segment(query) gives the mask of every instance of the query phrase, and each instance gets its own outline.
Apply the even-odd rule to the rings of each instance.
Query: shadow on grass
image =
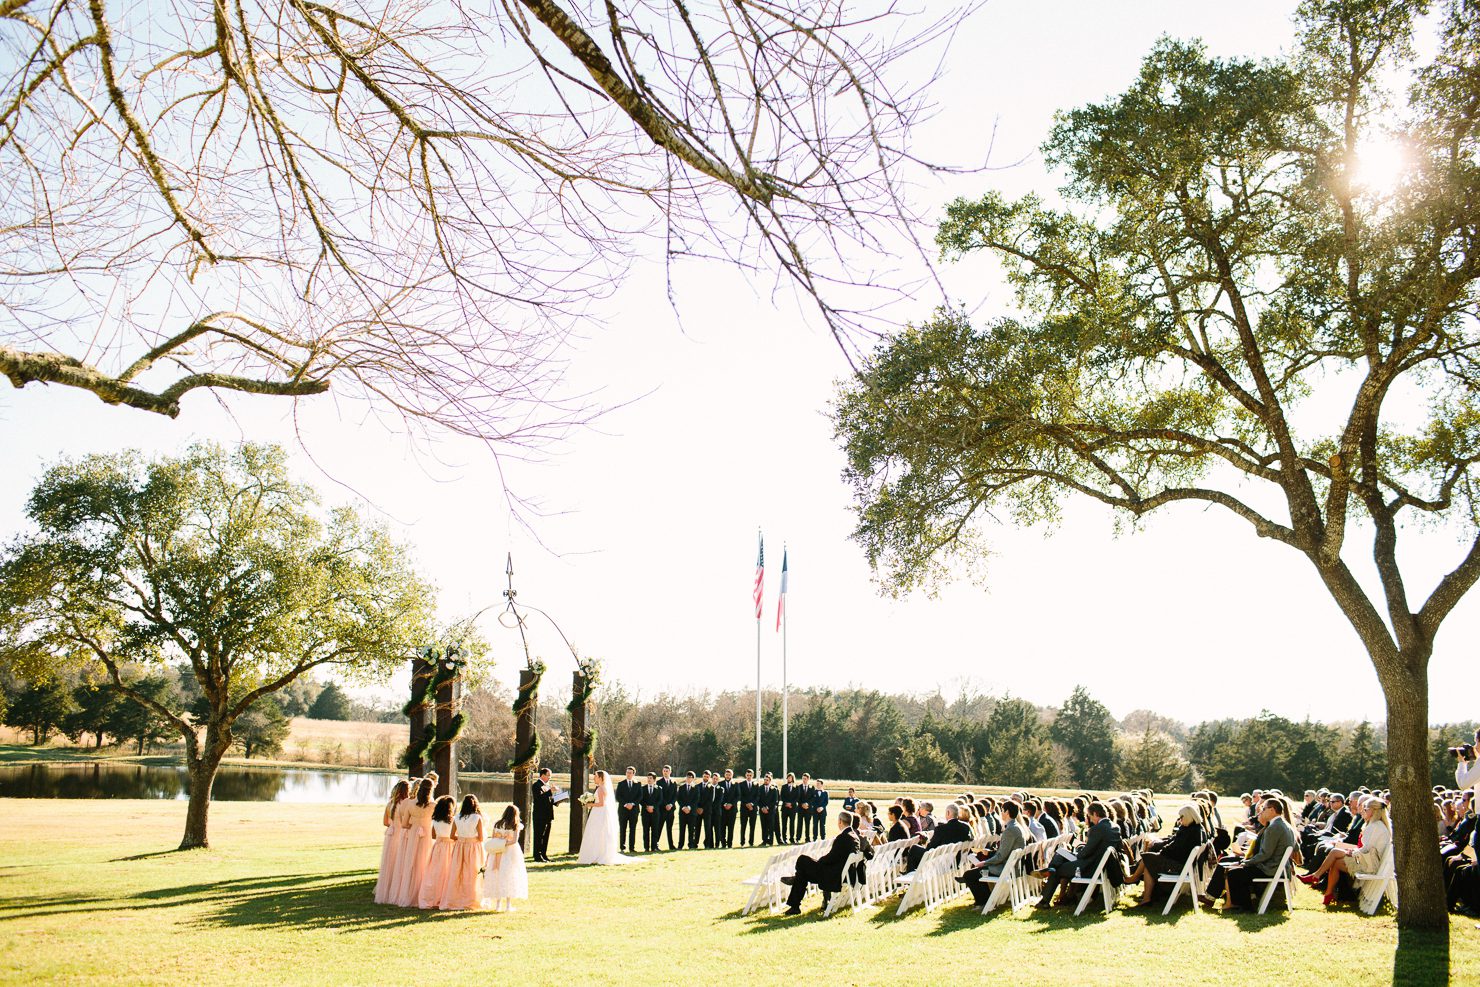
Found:
[[[454,921],[471,916],[490,914],[481,912],[429,911],[376,904],[372,901],[374,880],[368,878],[327,884],[322,882],[291,884],[259,893],[223,896],[212,913],[199,919],[196,924],[204,928],[308,929],[351,931],[380,929],[432,922]]]
[[[1399,929],[1391,982],[1396,987],[1421,984],[1439,987],[1450,984],[1450,945],[1448,929],[1430,930]]]
[[[116,858],[111,858],[108,862],[112,863],[140,861],[170,856],[181,853],[191,852],[185,848],[177,848],[155,851]]]
[[[119,897],[37,896],[10,899],[0,904],[0,922],[51,915],[135,911],[234,901],[251,897],[260,892],[270,893],[279,888],[310,886],[319,891],[344,886],[346,878],[360,878],[347,886],[363,888],[366,902],[371,898],[373,883],[363,878],[376,872],[366,869],[303,875],[285,875],[268,878],[245,878],[147,890]],[[339,884],[324,884],[338,879]]]

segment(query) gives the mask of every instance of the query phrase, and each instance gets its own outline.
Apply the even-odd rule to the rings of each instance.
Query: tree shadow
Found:
[[[986,915],[982,915],[980,906],[970,906],[942,908],[937,914],[939,920],[935,928],[927,933],[928,937],[946,936],[954,933],[978,928],[1004,914],[1010,914],[1010,909],[1006,907],[998,908]]]
[[[1398,943],[1394,958],[1392,980],[1393,987],[1406,987],[1415,983],[1443,987],[1450,983],[1450,940],[1448,928],[1433,930],[1405,929],[1400,927],[1398,931]]]
[[[191,850],[203,848],[186,848],[174,848],[109,859],[110,863],[139,861],[169,856],[176,854],[191,852]]]
[[[287,875],[268,878],[246,878],[147,890],[120,897],[39,896],[8,900],[0,904],[0,922],[53,915],[147,910],[236,900],[254,893],[284,887],[301,887],[310,882],[317,888],[341,886],[321,883],[346,878],[363,878],[376,872],[367,868],[348,871],[302,875]],[[373,885],[371,881],[352,882],[351,886]],[[366,901],[372,896],[367,891]]]
[[[225,896],[219,899],[220,907],[196,923],[205,928],[322,929],[341,931],[372,930],[432,922],[457,921],[472,916],[491,914],[483,912],[429,911],[373,903],[373,879],[326,883],[322,880],[299,882],[253,894]],[[318,875],[322,878],[338,875]]]

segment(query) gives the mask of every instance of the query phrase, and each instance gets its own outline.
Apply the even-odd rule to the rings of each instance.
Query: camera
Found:
[[[1475,761],[1475,746],[1472,744],[1466,744],[1461,746],[1449,748],[1449,753],[1454,757],[1468,761]]]

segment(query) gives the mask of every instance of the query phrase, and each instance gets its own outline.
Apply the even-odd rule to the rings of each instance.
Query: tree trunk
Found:
[[[1430,781],[1428,741],[1428,686],[1425,660],[1404,655],[1394,664],[1402,667],[1379,675],[1386,699],[1388,738],[1388,781],[1394,857],[1399,894],[1398,924],[1401,928],[1448,930],[1448,917],[1443,874],[1434,819]]]
[[[585,694],[586,682],[585,676],[578,670],[573,673],[572,688],[573,701],[570,712],[570,788],[569,853],[579,854],[582,842],[585,818],[577,800],[585,791],[585,780],[588,772],[587,757],[589,742],[586,725],[587,719],[587,702],[579,698]]]
[[[218,752],[209,752],[189,765],[190,790],[185,831],[179,850],[209,847],[207,827],[212,788],[222,755]]]

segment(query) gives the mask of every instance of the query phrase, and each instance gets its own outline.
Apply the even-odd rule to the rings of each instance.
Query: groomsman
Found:
[[[688,771],[683,785],[679,788],[676,796],[680,823],[680,848],[686,844],[689,849],[697,849],[700,820],[699,805],[700,786],[696,784],[695,772]]]
[[[797,806],[797,787],[794,773],[789,772],[780,788],[779,832],[777,836],[778,845],[793,842],[793,831]]]
[[[619,836],[619,849],[623,852],[635,852],[636,844],[638,819],[641,814],[642,786],[636,779],[634,767],[628,766],[626,770],[624,779],[616,784],[615,794],[618,806]]]
[[[716,784],[717,773],[705,769],[701,789],[700,802],[703,807],[702,820],[704,849],[714,848],[717,843],[720,808],[719,807],[719,796]]]
[[[756,797],[756,801],[760,824],[763,845],[771,846],[774,840],[779,842],[778,831],[778,819],[779,791],[771,774],[767,771]]]
[[[674,850],[673,827],[677,806],[678,783],[673,779],[671,766],[664,764],[658,784],[663,796],[663,803],[660,824],[667,837],[668,850]],[[680,830],[679,847],[683,845],[683,831],[681,826]]]
[[[723,846],[727,848],[733,847],[739,796],[732,769],[726,769],[718,786],[721,812],[719,818],[720,834]]]
[[[815,786],[810,798],[811,814],[811,839],[825,839],[827,812],[830,796],[825,787],[823,780],[819,778],[815,780]]]
[[[663,798],[663,794],[657,783],[656,773],[648,772],[647,782],[642,791],[642,823],[644,848],[645,852],[657,851],[661,825]]]
[[[813,789],[811,777],[808,773],[803,773],[795,791],[796,813],[793,820],[793,827],[790,842],[799,843],[810,839],[812,815],[811,804]]]
[[[536,861],[548,862],[548,844],[554,816],[556,790],[551,780],[550,768],[542,768],[537,779],[532,785],[533,857]]]
[[[755,828],[757,813],[756,797],[758,786],[754,778],[754,770],[746,769],[744,779],[736,785],[736,797],[739,808],[741,846],[754,846],[756,837]]]

